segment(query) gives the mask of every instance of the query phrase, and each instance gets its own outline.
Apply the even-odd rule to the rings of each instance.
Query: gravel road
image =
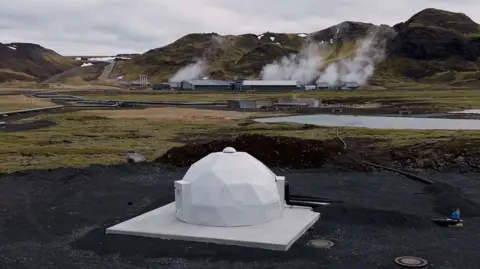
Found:
[[[479,268],[480,230],[480,219],[477,205],[480,201],[480,183],[478,174],[435,173],[428,175],[433,181],[454,184],[456,188],[441,184],[434,189],[392,173],[383,172],[367,173],[336,171],[329,169],[302,171],[277,171],[279,175],[285,175],[290,182],[292,193],[325,197],[341,201],[342,203],[316,209],[322,213],[322,219],[292,246],[288,252],[277,252],[228,246],[153,239],[105,234],[105,228],[122,221],[173,201],[173,181],[181,178],[185,169],[175,169],[160,165],[144,164],[140,165],[92,166],[85,169],[59,169],[48,171],[32,171],[20,174],[0,175],[0,268],[113,268],[117,269],[130,268],[270,268],[312,268],[347,269],[397,268],[393,261],[394,257],[408,255],[419,256],[429,261],[429,268]],[[429,219],[458,206],[467,209],[464,228],[443,228],[432,223]],[[336,244],[329,250],[316,249],[305,245],[311,239],[328,239]]]

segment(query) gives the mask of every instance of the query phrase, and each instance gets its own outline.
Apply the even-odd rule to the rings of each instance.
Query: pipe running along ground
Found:
[[[432,181],[414,174],[386,166],[373,163],[366,161],[360,160],[354,157],[351,157],[358,161],[362,163],[373,167],[382,169],[397,173],[405,176],[410,179],[429,185],[430,184],[436,183]],[[342,142],[344,146],[344,150],[348,149],[347,148],[347,145],[345,141],[340,137],[339,133],[339,129],[337,127],[336,131],[336,135],[338,139]]]
[[[338,203],[338,201],[332,201],[334,200],[318,197],[290,194],[290,191],[288,182],[286,180],[285,185],[285,196],[286,204],[292,206],[304,206],[311,207],[324,206],[328,205],[332,203]],[[373,163],[366,161],[360,160],[354,157],[351,157],[359,162],[373,167],[382,169],[397,173],[405,176],[410,179],[420,182],[424,184],[434,184],[434,182],[432,181],[416,175],[386,166]],[[339,133],[339,131],[337,128],[336,133],[337,138],[343,143],[343,149],[346,150],[347,146],[346,142],[342,139]]]
[[[308,196],[296,195],[290,194],[290,190],[288,181],[285,181],[284,188],[285,203],[289,206],[303,206],[310,207],[327,206],[334,201],[332,201],[332,200],[319,197]]]

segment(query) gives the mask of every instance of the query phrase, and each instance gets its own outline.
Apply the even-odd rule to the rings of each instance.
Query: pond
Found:
[[[480,109],[470,109],[468,110],[458,111],[450,112],[448,113],[457,114],[480,114]]]
[[[355,127],[375,129],[401,129],[424,130],[480,130],[480,120],[458,119],[421,118],[405,117],[392,117],[370,116],[336,115],[306,115],[302,116],[291,116],[285,117],[263,118],[255,119],[255,121],[265,123],[294,123],[307,124],[332,127]]]

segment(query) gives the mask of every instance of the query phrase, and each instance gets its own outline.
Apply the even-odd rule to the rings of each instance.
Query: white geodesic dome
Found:
[[[213,226],[244,226],[260,224],[281,218],[283,216],[284,202],[283,192],[284,178],[278,177],[267,167],[261,162],[246,152],[237,152],[230,147],[221,152],[212,153],[193,164],[182,179],[175,182],[176,217],[180,220],[188,223]]]

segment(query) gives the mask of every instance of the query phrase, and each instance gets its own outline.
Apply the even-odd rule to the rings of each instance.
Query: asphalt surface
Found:
[[[86,169],[59,169],[48,171],[32,171],[20,174],[0,175],[0,268],[170,268],[270,268],[338,268],[345,269],[398,268],[393,261],[394,257],[409,255],[421,257],[429,261],[429,268],[479,268],[480,230],[480,219],[473,211],[468,217],[464,215],[465,226],[461,228],[448,228],[440,227],[431,222],[429,218],[441,216],[440,212],[449,208],[468,206],[476,207],[480,200],[479,174],[434,173],[429,175],[431,180],[452,184],[458,188],[453,193],[442,194],[442,190],[449,188],[441,184],[436,191],[398,175],[385,172],[365,173],[336,171],[329,169],[302,171],[277,171],[277,175],[286,175],[294,194],[313,195],[343,201],[342,203],[316,209],[323,214],[320,221],[292,246],[288,252],[278,252],[220,245],[184,242],[105,234],[105,228],[173,201],[173,181],[180,179],[185,171],[158,165],[139,165],[93,166]],[[329,250],[318,249],[305,245],[311,239],[328,239],[336,244]]]

